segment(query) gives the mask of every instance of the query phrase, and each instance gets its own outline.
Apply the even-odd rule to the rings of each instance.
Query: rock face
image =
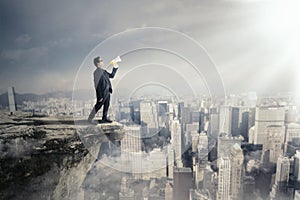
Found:
[[[77,123],[71,118],[38,118],[31,116],[26,113],[18,113],[12,117],[2,112],[0,116],[0,195],[1,199],[77,199],[83,199],[82,183],[95,160],[95,155],[97,155],[102,144],[121,140],[125,132],[122,126],[117,123],[96,125],[86,125],[83,123]]]

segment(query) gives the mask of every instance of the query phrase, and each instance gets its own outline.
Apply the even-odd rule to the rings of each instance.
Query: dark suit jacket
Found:
[[[97,99],[100,99],[105,97],[110,93],[112,93],[112,86],[110,81],[109,78],[114,78],[116,71],[117,73],[117,68],[113,68],[113,71],[110,73],[103,69],[99,68],[97,68],[94,72],[94,84],[96,91]]]

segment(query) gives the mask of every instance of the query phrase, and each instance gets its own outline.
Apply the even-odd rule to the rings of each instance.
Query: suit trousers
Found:
[[[97,101],[92,110],[88,118],[88,120],[92,120],[95,116],[98,111],[100,110],[103,105],[104,105],[103,110],[103,114],[102,119],[107,119],[108,110],[110,103],[110,93],[108,93],[104,98],[102,102],[100,102],[98,101],[102,98],[97,98]]]

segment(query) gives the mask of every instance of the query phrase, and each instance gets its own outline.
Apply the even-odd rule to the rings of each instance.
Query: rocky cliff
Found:
[[[82,185],[88,172],[93,165],[98,154],[101,144],[118,141],[121,140],[125,132],[122,126],[118,123],[95,125],[88,125],[79,120],[74,122],[73,118],[40,118],[34,117],[26,113],[17,113],[10,117],[8,113],[2,112],[0,116],[0,199],[84,199],[84,193]]]

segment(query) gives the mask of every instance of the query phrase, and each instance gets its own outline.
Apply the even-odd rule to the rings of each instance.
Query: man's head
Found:
[[[100,68],[103,67],[104,67],[104,63],[102,59],[100,58],[102,57],[97,56],[99,57],[94,58],[94,64],[95,66]]]

